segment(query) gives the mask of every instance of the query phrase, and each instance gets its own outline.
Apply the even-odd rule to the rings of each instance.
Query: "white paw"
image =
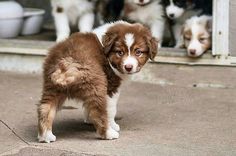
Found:
[[[85,124],[92,124],[92,122],[87,118],[85,118],[84,121]]]
[[[54,142],[56,141],[56,137],[57,136],[53,135],[52,131],[48,130],[41,136],[39,134],[38,137],[39,142],[43,142],[47,143]]]
[[[162,45],[159,41],[158,43],[158,48],[159,50],[162,46]]]
[[[84,109],[84,123],[87,124],[92,124],[91,119],[90,121],[89,116],[86,109],[85,111]]]
[[[110,140],[119,138],[119,133],[112,128],[111,127],[107,129],[106,134],[106,138],[104,139]]]
[[[64,34],[62,35],[63,34],[59,35],[58,36],[56,40],[57,44],[59,42],[61,42],[65,40],[69,37],[69,34]]]
[[[111,126],[114,130],[118,132],[119,130],[120,132],[120,127],[116,122],[112,122],[111,125]]]
[[[184,47],[184,43],[177,43],[175,46],[175,48],[183,48]]]

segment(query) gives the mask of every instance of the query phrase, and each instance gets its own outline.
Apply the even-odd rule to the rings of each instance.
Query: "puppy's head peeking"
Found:
[[[157,53],[157,43],[156,39],[152,37],[151,33],[147,28],[140,24],[119,24],[111,27],[104,36],[103,38],[103,42],[104,50],[110,64],[113,69],[114,70],[122,74],[132,74],[140,71],[149,58],[153,60]]]
[[[202,16],[198,17],[192,17],[191,19],[187,20],[183,28],[184,45],[187,49],[187,52],[188,56],[193,57],[198,57],[211,48],[211,44],[212,28],[212,18],[209,16]]]
[[[172,19],[176,19],[181,17],[185,11],[185,8],[186,10],[188,4],[188,0],[162,0],[162,4],[163,4],[165,8],[166,14],[168,17],[168,18]]]

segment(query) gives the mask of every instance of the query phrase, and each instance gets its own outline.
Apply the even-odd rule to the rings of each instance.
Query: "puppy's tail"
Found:
[[[59,85],[65,87],[67,87],[76,83],[79,83],[83,81],[83,77],[85,77],[85,70],[83,66],[79,63],[75,61],[72,57],[66,57],[59,61],[60,62],[56,65],[56,69],[51,75],[51,79],[54,84]]]

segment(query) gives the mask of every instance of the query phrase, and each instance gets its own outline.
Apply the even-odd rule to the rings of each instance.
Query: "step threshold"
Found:
[[[27,40],[9,39],[0,39],[0,53],[5,53],[18,54],[35,55],[40,55],[44,56],[47,55],[48,49],[54,45],[56,43],[52,41],[39,41]]]
[[[166,48],[160,48],[157,56],[154,60],[153,62],[158,63],[180,64],[193,65],[206,65],[227,66],[236,66],[236,57],[229,57],[231,56],[224,57],[216,56],[212,56],[211,51],[209,51],[200,58],[189,58],[186,53],[186,49]],[[46,56],[48,52],[48,51],[52,46],[56,44],[56,42],[50,41],[39,41],[29,40],[9,39],[0,39],[0,54],[3,53],[21,55],[31,55]]]

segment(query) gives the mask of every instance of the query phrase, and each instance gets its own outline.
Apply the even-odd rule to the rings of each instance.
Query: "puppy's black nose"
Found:
[[[140,3],[143,3],[145,1],[143,0],[139,0]]]
[[[175,16],[176,15],[172,13],[168,15],[170,16],[168,17],[174,18]]]
[[[125,66],[125,70],[129,72],[132,70],[133,66],[134,65],[128,64],[126,65]]]
[[[195,55],[196,53],[196,49],[190,49],[189,51],[191,55]]]

